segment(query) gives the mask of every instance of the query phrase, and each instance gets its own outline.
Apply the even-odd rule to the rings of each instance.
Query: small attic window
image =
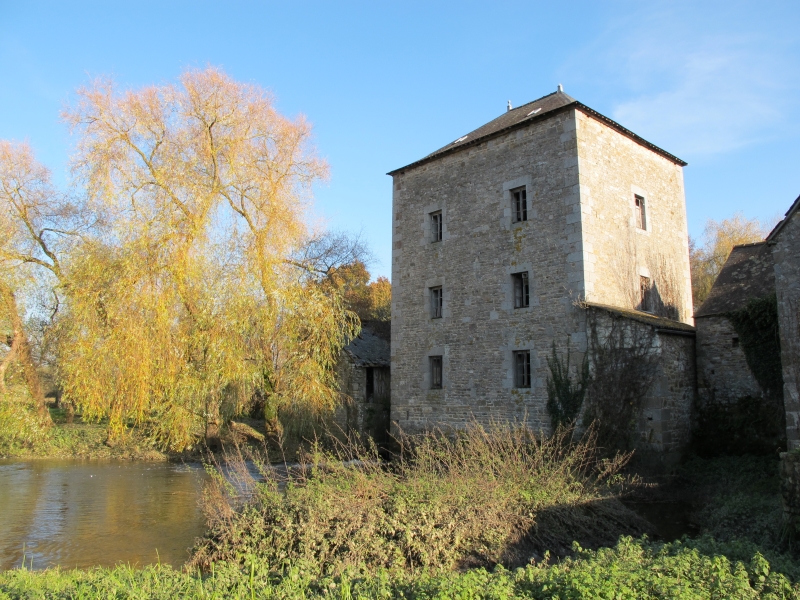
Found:
[[[539,112],[540,110],[541,112],[541,107],[539,108],[537,108],[528,113],[527,116],[530,116]]]
[[[466,139],[467,139],[468,135],[464,135],[466,136],[463,136],[453,142],[454,144],[457,143],[458,143]]]

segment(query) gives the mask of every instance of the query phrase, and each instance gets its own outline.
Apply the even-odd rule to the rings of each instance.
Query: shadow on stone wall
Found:
[[[786,449],[785,414],[782,401],[771,397],[757,397],[747,396],[731,402],[708,401],[697,407],[695,428],[692,445],[694,452],[705,458],[724,455],[740,456],[746,454],[766,455],[775,454]]]

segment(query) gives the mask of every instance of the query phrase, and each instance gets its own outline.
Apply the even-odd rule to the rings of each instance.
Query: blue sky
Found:
[[[706,218],[725,218],[737,211],[766,220],[783,214],[800,190],[800,2],[648,2],[634,1],[576,2],[268,2],[141,1],[135,2],[49,2],[0,0],[0,138],[30,141],[40,159],[52,168],[58,182],[66,182],[71,139],[58,114],[77,87],[98,75],[112,75],[122,88],[169,81],[189,67],[220,66],[238,80],[259,84],[275,93],[279,110],[289,115],[304,114],[314,123],[317,149],[331,164],[331,180],[316,190],[316,208],[332,228],[363,231],[377,258],[372,273],[390,275],[391,184],[385,173],[419,158],[501,114],[509,98],[515,106],[552,92],[560,82],[567,93],[690,163],[685,172],[690,235],[700,236]]]

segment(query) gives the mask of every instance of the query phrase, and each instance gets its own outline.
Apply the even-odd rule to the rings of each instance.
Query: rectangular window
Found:
[[[442,356],[429,356],[430,376],[430,385],[431,389],[440,389],[443,387],[442,382]]]
[[[527,221],[528,213],[526,190],[525,186],[511,191],[512,207],[515,222]]]
[[[647,220],[646,213],[645,198],[635,194],[636,222],[637,227],[643,230],[647,230]]]
[[[530,350],[514,351],[514,358],[515,380],[514,384],[516,388],[531,388]]]
[[[431,311],[431,318],[442,318],[443,300],[443,292],[442,287],[434,287],[430,289]]]
[[[529,306],[529,283],[528,272],[520,272],[512,275],[514,290],[514,308],[521,308]]]
[[[640,304],[639,309],[645,312],[652,312],[652,287],[650,277],[640,276]]]
[[[442,240],[443,230],[443,218],[441,210],[436,212],[430,213],[431,242],[438,242]]]
[[[374,399],[375,385],[374,368],[367,367],[366,370],[366,386],[365,384],[366,392],[366,403],[372,403]]]

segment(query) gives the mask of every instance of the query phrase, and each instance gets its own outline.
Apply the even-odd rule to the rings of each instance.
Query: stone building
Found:
[[[764,241],[734,247],[713,285],[711,292],[695,314],[695,322],[697,333],[698,393],[701,405],[712,403],[730,404],[746,397],[761,397],[764,392],[749,368],[739,336],[727,314],[745,307],[750,300],[767,297],[775,293],[775,280],[771,248]]]
[[[661,318],[659,341],[675,331],[688,340],[693,334],[687,227],[682,167],[687,164],[559,90],[512,110],[412,164],[393,171],[392,348],[392,422],[408,432],[442,424],[459,426],[474,418],[481,422],[525,419],[533,426],[548,430],[551,421],[546,411],[547,358],[554,343],[561,354],[569,350],[579,358],[587,349],[587,318],[592,304]],[[674,385],[667,384],[647,401],[654,431],[671,433],[657,442],[677,450],[688,438],[686,380]],[[695,377],[691,359],[683,378]]]
[[[775,289],[777,297],[784,390],[783,398],[786,414],[787,445],[790,450],[800,447],[800,211],[800,197],[798,197],[787,212],[784,218],[765,239],[772,250],[774,265]]]
[[[364,322],[360,335],[343,348],[337,366],[337,376],[343,400],[335,416],[335,421],[347,432],[353,431],[370,436],[379,444],[386,443],[386,435],[389,429],[389,411],[391,379],[390,374],[390,343],[388,323],[376,323]]]

